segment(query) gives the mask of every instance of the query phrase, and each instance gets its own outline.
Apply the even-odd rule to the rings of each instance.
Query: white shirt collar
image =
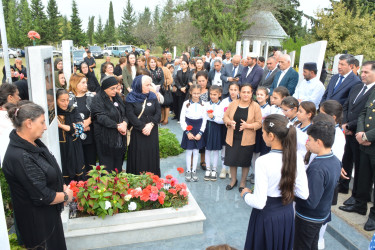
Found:
[[[284,70],[282,70],[282,73],[286,74],[291,67],[288,68]]]
[[[353,71],[349,71],[347,74],[343,75],[344,79],[348,77],[348,75]]]
[[[367,90],[368,90],[373,86],[375,85],[375,82],[372,83],[365,86],[367,86]]]

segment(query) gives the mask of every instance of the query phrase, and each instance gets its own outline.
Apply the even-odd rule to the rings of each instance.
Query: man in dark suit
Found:
[[[274,79],[270,88],[270,95],[272,95],[274,89],[280,86],[282,86],[286,87],[289,91],[290,95],[294,95],[295,89],[298,83],[299,77],[298,73],[291,67],[291,59],[289,55],[288,54],[284,54],[279,57],[278,66],[279,64],[280,71],[275,75]]]
[[[241,85],[247,83],[251,84],[253,91],[254,94],[256,90],[263,75],[263,70],[257,63],[257,56],[256,54],[252,52],[248,54],[247,59],[248,63],[248,67],[244,68],[241,74],[241,76],[238,83]]]
[[[220,59],[215,59],[214,62],[214,67],[209,71],[208,76],[208,82],[207,86],[209,87],[213,85],[215,85],[222,86],[222,82],[221,78],[222,72],[222,63]]]
[[[231,82],[238,82],[239,79],[244,68],[240,63],[241,58],[240,55],[236,55],[232,57],[232,62],[225,65],[222,72],[221,76],[223,91],[223,98],[225,98],[229,96],[229,86]]]
[[[358,116],[356,139],[360,145],[359,162],[359,172],[355,201],[353,205],[340,206],[339,209],[348,212],[355,212],[365,216],[367,212],[367,204],[369,195],[372,191],[372,186],[375,175],[375,100],[375,93],[373,90],[364,106],[364,108]],[[363,64],[362,71],[362,79],[364,83],[375,84],[375,61],[371,61]],[[371,231],[375,230],[375,205],[370,210],[369,217],[364,227],[365,231]],[[372,193],[375,197],[375,192]]]
[[[204,61],[204,67],[208,73],[210,70],[210,64],[211,63],[207,62],[207,57],[203,55],[202,58],[203,63]]]
[[[344,202],[344,205],[351,205],[355,204],[355,200],[358,183],[359,161],[359,157],[360,153],[359,144],[355,137],[355,135],[357,128],[357,123],[358,115],[363,109],[368,98],[374,90],[375,82],[372,83],[367,81],[363,84],[358,84],[354,86],[351,90],[347,99],[343,106],[343,123],[342,128],[344,131],[346,140],[345,149],[342,161],[343,168],[342,171],[344,176],[340,181],[339,192],[348,194],[349,190],[349,185],[350,179],[352,175],[353,165],[355,170],[354,175],[354,180],[353,184],[352,195],[349,199]],[[368,198],[370,201],[370,192]],[[364,65],[364,69],[368,68]]]
[[[262,87],[270,88],[275,77],[275,76],[280,70],[281,69],[277,68],[277,63],[274,57],[269,57],[267,60],[267,64],[260,83],[259,82],[259,86],[264,86]]]
[[[334,75],[331,79],[325,92],[322,98],[321,103],[327,100],[334,100],[338,101],[342,106],[347,99],[350,91],[353,86],[361,83],[360,79],[352,72],[352,66],[354,63],[354,55],[346,54],[339,57],[339,61],[338,70],[339,74]]]

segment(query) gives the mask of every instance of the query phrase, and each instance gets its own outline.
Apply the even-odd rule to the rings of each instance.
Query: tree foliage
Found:
[[[31,30],[32,20],[31,14],[28,2],[27,0],[21,0],[19,6],[19,34],[18,38],[21,44],[21,46],[25,46],[33,44],[27,36],[27,33]]]
[[[112,1],[110,1],[109,12],[109,16],[105,26],[104,33],[107,42],[112,43],[116,42],[115,25],[114,15],[113,10],[113,6]]]
[[[62,39],[65,40],[69,40],[70,38],[70,24],[67,16],[63,16],[62,19]]]
[[[145,44],[150,48],[155,42],[155,35],[153,31],[152,24],[151,16],[152,14],[149,8],[147,7],[146,6],[143,12],[139,14],[138,19],[133,31],[133,35],[137,40],[140,44]]]
[[[60,18],[60,14],[58,10],[57,4],[55,0],[49,0],[48,3],[47,8],[48,20],[46,26],[46,40],[47,42],[56,44],[56,43],[60,42],[61,38],[61,29]]]
[[[96,43],[100,44],[104,44],[106,42],[106,38],[104,36],[104,31],[101,17],[99,15],[99,18],[96,32],[95,32],[94,36]]]
[[[375,36],[374,38],[375,30],[375,25],[373,24],[375,20],[375,13],[371,14],[367,13],[362,14],[359,12],[353,13],[353,10],[348,9],[344,3],[340,2],[341,3],[333,3],[333,7],[332,10],[321,11],[317,13],[317,22],[314,30],[316,38],[320,40],[328,40],[326,55],[331,57],[346,50],[350,53],[355,55],[362,54],[368,58],[375,58]],[[359,7],[358,1],[356,2],[357,10]]]
[[[31,7],[32,25],[32,29],[37,32],[38,32],[41,38],[40,41],[41,44],[45,44],[47,41],[46,37],[47,29],[47,19],[46,15],[44,11],[44,7],[41,0],[31,0]]]
[[[8,43],[13,46],[18,47],[20,43],[19,44],[18,35],[18,26],[17,15],[16,11],[17,11],[16,1],[14,0],[9,0],[8,5],[9,10],[8,15],[8,21],[6,29],[7,31],[7,35]]]
[[[172,44],[175,31],[176,21],[174,6],[173,0],[168,0],[164,7],[162,12],[161,14],[159,27],[157,41],[158,39],[158,44],[163,48],[171,48],[173,44]]]
[[[94,28],[95,30],[94,22],[95,16],[91,16],[93,17],[89,17],[89,19],[87,31],[86,36],[87,34],[88,43],[92,45],[94,40],[93,41],[94,35]]]
[[[73,0],[72,7],[71,23],[70,36],[71,40],[73,40],[73,44],[77,46],[81,46],[86,45],[86,38],[84,33],[82,30],[82,22],[79,16],[77,5],[75,0]]]
[[[283,28],[284,30],[290,37],[295,38],[298,36],[301,36],[304,30],[302,26],[302,20],[303,12],[297,9],[300,5],[299,0],[278,0],[279,2],[278,8],[275,12],[275,16],[278,21]]]
[[[130,0],[127,0],[126,8],[124,8],[123,13],[119,27],[119,34],[118,36],[120,40],[126,44],[133,44],[135,43],[135,39],[132,32],[134,28],[134,25],[136,21],[136,18],[133,6],[131,4]]]

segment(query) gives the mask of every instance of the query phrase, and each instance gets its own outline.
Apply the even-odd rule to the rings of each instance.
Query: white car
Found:
[[[8,48],[9,58],[16,58],[20,56],[20,54],[17,50],[12,48]],[[3,56],[3,50],[2,52],[2,58]]]
[[[103,56],[112,56],[112,52],[115,46],[108,46],[106,47],[105,47],[103,51],[101,52],[103,52]]]

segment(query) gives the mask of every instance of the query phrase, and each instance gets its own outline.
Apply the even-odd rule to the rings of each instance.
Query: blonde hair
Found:
[[[83,74],[81,73],[73,73],[70,78],[69,83],[69,89],[68,89],[71,93],[72,91],[74,95],[77,95],[77,90],[76,92],[77,86],[82,79],[87,77]]]

